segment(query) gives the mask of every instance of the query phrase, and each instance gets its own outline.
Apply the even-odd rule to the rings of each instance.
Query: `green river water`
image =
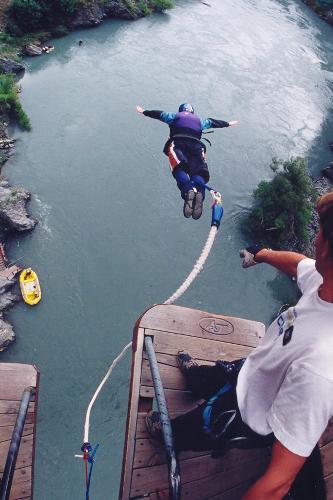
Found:
[[[10,259],[21,258],[39,273],[44,299],[35,309],[21,303],[8,315],[17,333],[17,342],[1,355],[1,360],[34,363],[41,370],[35,477],[35,500],[84,499],[84,478],[82,462],[73,457],[81,448],[85,409],[94,391],[114,357],[129,340],[136,319],[150,304],[162,302],[180,285],[200,253],[210,227],[210,199],[199,222],[182,217],[182,203],[162,150],[168,127],[135,113],[136,103],[148,109],[175,110],[182,101],[192,102],[199,115],[239,121],[239,126],[217,131],[210,138],[214,145],[208,152],[212,185],[223,193],[225,214],[218,236],[204,271],[178,303],[185,306],[268,322],[280,305],[296,295],[292,282],[266,267],[242,271],[237,251],[245,244],[238,225],[251,203],[253,190],[260,180],[271,178],[270,158],[305,155],[315,175],[333,159],[327,143],[333,138],[332,90],[333,74],[333,30],[300,2],[264,0],[210,0],[211,8],[197,1],[177,1],[176,8],[164,15],[156,15],[134,22],[108,21],[96,29],[75,32],[56,41],[53,53],[26,61],[28,68],[23,79],[21,99],[34,127],[30,133],[12,130],[17,140],[15,154],[4,171],[12,184],[22,184],[33,193],[29,211],[40,220],[34,232],[13,239],[9,247]],[[100,444],[92,484],[93,500],[117,499],[127,405],[130,356],[121,363],[97,400],[91,418],[90,442]]]

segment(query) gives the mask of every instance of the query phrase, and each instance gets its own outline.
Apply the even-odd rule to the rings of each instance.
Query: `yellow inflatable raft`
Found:
[[[20,274],[20,278],[19,279],[22,296],[25,302],[30,305],[36,305],[40,301],[42,297],[41,290],[37,274],[30,268],[28,268],[23,270]]]

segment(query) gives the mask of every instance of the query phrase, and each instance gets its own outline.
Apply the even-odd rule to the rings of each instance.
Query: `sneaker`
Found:
[[[192,218],[196,220],[200,218],[202,214],[203,208],[203,195],[201,192],[197,192],[196,196],[195,197],[193,207]]]
[[[183,210],[184,217],[189,218],[192,216],[193,210],[193,205],[196,193],[195,194],[194,190],[190,190],[185,194],[185,198]]]
[[[159,412],[151,410],[151,411],[147,413],[145,421],[146,421],[146,427],[148,432],[151,436],[153,438],[158,440],[162,440],[163,439],[162,428],[162,424]]]
[[[179,351],[177,357],[178,366],[183,373],[185,373],[191,368],[195,366],[199,366],[198,364],[192,356],[188,353],[184,351]]]

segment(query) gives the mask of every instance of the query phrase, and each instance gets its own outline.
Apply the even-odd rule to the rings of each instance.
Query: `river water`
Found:
[[[242,271],[237,250],[245,244],[238,224],[251,203],[251,193],[260,180],[271,178],[270,158],[305,155],[315,176],[333,157],[326,144],[333,138],[333,119],[331,101],[333,66],[333,30],[298,1],[210,0],[210,8],[199,1],[178,1],[174,10],[134,22],[110,21],[95,29],[75,33],[56,41],[54,53],[26,61],[29,69],[22,80],[22,102],[34,126],[30,134],[13,129],[17,142],[15,155],[5,168],[11,183],[22,184],[32,192],[31,211],[41,221],[32,233],[15,238],[10,245],[10,259],[21,258],[39,273],[44,299],[35,309],[20,303],[10,315],[17,333],[17,342],[1,356],[1,360],[35,363],[41,372],[34,498],[38,500],[84,499],[83,465],[74,456],[81,448],[85,407],[113,358],[130,339],[135,319],[151,304],[165,301],[181,283],[199,255],[210,227],[210,199],[200,221],[187,220],[182,217],[182,204],[161,149],[167,134],[167,126],[135,113],[136,103],[148,109],[175,110],[180,102],[190,101],[200,115],[239,121],[239,126],[214,132],[208,154],[212,185],[223,193],[226,214],[206,268],[178,304],[268,322],[281,303],[295,298],[294,284],[271,269],[263,267]],[[90,442],[100,444],[92,484],[93,499],[117,499],[126,413],[130,361],[128,356],[121,364],[95,404],[91,420]]]

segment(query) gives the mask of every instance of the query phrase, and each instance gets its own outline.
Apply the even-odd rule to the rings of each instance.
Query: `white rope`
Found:
[[[171,297],[164,302],[164,304],[172,304],[182,296],[189,287],[194,280],[201,271],[208,257],[215,239],[217,228],[216,226],[212,226],[205,245],[199,258],[196,262],[191,272],[180,287],[176,291]]]
[[[84,430],[84,436],[83,443],[89,442],[89,431],[90,415],[92,407],[100,392],[105,383],[111,374],[114,368],[122,358],[133,343],[131,342],[126,345],[116,358],[115,358],[106,374],[96,390],[89,404],[87,409]]]
[[[205,245],[199,258],[194,265],[192,270],[181,286],[177,289],[175,293],[166,300],[163,304],[172,304],[182,296],[197,276],[201,271],[208,257],[214,242],[218,227],[212,225],[207,239]],[[126,345],[117,357],[113,361],[106,374],[96,390],[88,406],[86,414],[84,429],[84,436],[83,443],[89,442],[89,437],[90,415],[93,405],[106,381],[107,381],[115,367],[132,345],[132,341]]]

